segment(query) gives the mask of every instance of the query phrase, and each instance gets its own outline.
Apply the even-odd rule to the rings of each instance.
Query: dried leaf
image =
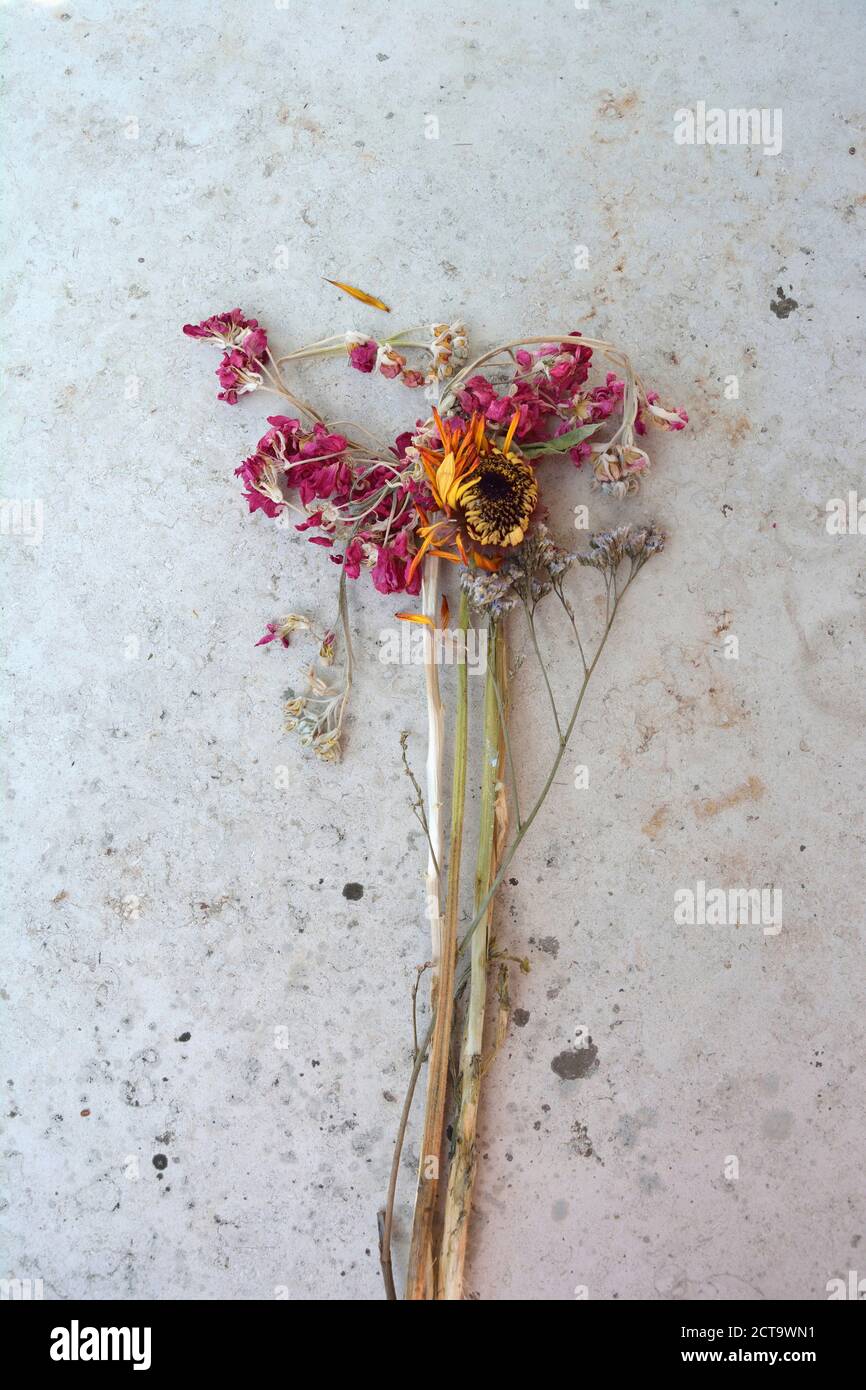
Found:
[[[349,284],[323,277],[326,281],[350,296],[364,303],[382,311],[390,313],[390,308],[381,300]]]
[[[522,446],[521,451],[527,458],[534,459],[549,454],[560,454],[566,452],[588,438],[600,428],[600,422],[575,428],[565,434],[538,443]]]

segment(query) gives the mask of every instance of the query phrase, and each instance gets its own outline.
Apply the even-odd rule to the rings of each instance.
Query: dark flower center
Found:
[[[485,545],[514,546],[520,544],[538,499],[538,486],[532,469],[515,453],[507,455],[492,449],[482,459],[461,497],[461,501],[466,529],[474,540]]]

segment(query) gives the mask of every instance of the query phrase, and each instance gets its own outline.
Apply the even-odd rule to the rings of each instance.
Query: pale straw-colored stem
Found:
[[[463,1297],[464,1273],[470,1213],[477,1163],[477,1122],[483,1066],[483,1040],[487,997],[489,944],[495,899],[489,898],[484,916],[470,942],[470,976],[460,1060],[458,1112],[454,1127],[454,1149],[449,1171],[436,1299],[456,1302]],[[497,865],[497,849],[501,849],[505,835],[505,791],[502,779],[505,751],[498,692],[504,697],[506,678],[505,633],[501,622],[490,624],[485,688],[479,828],[474,903],[476,914],[488,893]]]
[[[461,596],[458,624],[460,647],[458,659],[451,811],[446,904],[442,930],[435,1012],[428,1064],[427,1092],[419,1164],[419,1171],[409,1255],[406,1294],[407,1301],[423,1301],[435,1297],[434,1237],[433,1232],[439,1189],[454,1003],[459,907],[459,890],[465,796],[468,717],[468,690],[465,642],[469,619],[468,598],[464,592]]]
[[[429,628],[424,629],[424,663],[428,732],[426,767],[426,810],[429,834],[428,858],[425,879],[425,907],[430,926],[431,944],[430,996],[431,1008],[435,1008],[439,979],[441,951],[441,868],[443,860],[442,792],[444,713],[440,692],[436,648]],[[423,566],[421,605],[422,614],[436,624],[438,617],[437,609],[440,560],[435,556],[427,556]]]

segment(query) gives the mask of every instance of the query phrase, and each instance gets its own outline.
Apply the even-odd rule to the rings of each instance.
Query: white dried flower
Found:
[[[639,475],[650,468],[650,460],[645,451],[632,444],[603,447],[594,467],[594,484],[603,491],[621,498],[639,491],[640,481]]]

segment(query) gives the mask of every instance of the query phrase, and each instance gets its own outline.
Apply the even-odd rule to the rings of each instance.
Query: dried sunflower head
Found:
[[[506,452],[492,447],[480,460],[460,493],[459,508],[463,524],[471,539],[485,546],[517,546],[524,540],[531,516],[538,502],[538,484],[532,467],[514,451]]]
[[[477,414],[464,424],[447,424],[434,412],[441,445],[439,449],[421,448],[420,452],[428,486],[441,517],[431,522],[419,508],[421,542],[410,567],[410,575],[428,552],[457,563],[473,563],[484,570],[497,570],[505,555],[523,542],[540,494],[532,465],[512,445],[519,418],[516,412],[502,444],[494,443],[487,433],[487,421]]]

